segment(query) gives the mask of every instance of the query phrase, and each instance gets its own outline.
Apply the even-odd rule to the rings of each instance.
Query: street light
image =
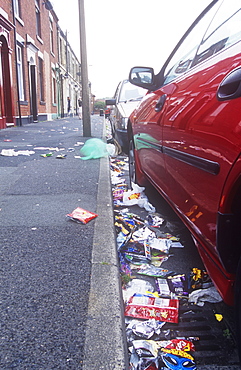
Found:
[[[82,90],[82,103],[83,125],[83,137],[91,137],[91,120],[90,115],[89,92],[89,87],[88,74],[87,61],[86,40],[85,23],[84,0],[78,0],[79,10],[79,21],[80,43],[81,70]]]

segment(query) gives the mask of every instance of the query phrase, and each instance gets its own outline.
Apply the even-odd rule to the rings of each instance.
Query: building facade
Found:
[[[53,119],[67,115],[67,97],[71,98],[71,114],[77,113],[77,102],[81,94],[81,66],[65,35],[58,25],[58,18],[49,0],[0,0],[0,51],[1,55],[0,62],[0,129],[15,125]]]

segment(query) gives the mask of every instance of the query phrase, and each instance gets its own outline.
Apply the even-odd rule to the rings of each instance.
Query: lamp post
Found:
[[[83,137],[91,137],[91,120],[90,115],[89,92],[89,87],[88,74],[87,61],[86,40],[85,23],[84,0],[78,0],[79,10],[79,26],[80,38],[81,70],[82,92],[82,103],[83,125]]]

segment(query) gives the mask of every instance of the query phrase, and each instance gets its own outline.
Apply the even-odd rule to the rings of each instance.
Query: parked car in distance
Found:
[[[122,80],[118,85],[113,99],[106,100],[106,107],[111,106],[109,118],[111,123],[111,128],[113,137],[118,141],[121,146],[123,151],[127,153],[128,151],[127,128],[127,124],[129,116],[134,109],[140,101],[146,92],[146,90],[140,87],[134,86],[127,80]]]
[[[129,82],[148,90],[142,101],[130,116],[128,123],[128,135],[130,146],[130,177],[140,185],[144,185],[148,179],[175,210],[192,233],[202,259],[209,274],[225,302],[231,306],[235,301],[238,339],[240,345],[241,331],[241,26],[241,3],[215,0],[206,8],[181,39],[157,75],[151,67],[135,67],[130,70]]]

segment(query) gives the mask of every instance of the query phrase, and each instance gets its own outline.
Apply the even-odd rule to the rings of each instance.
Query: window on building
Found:
[[[56,90],[57,92],[56,85],[56,79],[54,75],[52,77],[52,97],[53,105],[56,105],[57,103],[57,95]]]
[[[24,101],[25,99],[24,82],[23,65],[23,49],[21,46],[17,45],[17,65],[18,81],[19,95],[19,99],[20,101]]]
[[[36,31],[37,37],[38,35],[41,39],[41,21],[40,12],[39,1],[37,0],[35,1],[36,17]]]
[[[45,101],[44,90],[44,81],[43,66],[43,62],[42,58],[39,57],[38,60],[38,68],[39,84],[39,92],[40,102],[44,102]]]
[[[59,40],[59,48],[60,58],[60,62],[63,66],[63,42],[61,37]]]
[[[50,18],[50,49],[53,54],[54,52],[54,41],[53,26],[53,22]]]
[[[13,0],[14,12],[16,17],[20,18],[20,0]]]

